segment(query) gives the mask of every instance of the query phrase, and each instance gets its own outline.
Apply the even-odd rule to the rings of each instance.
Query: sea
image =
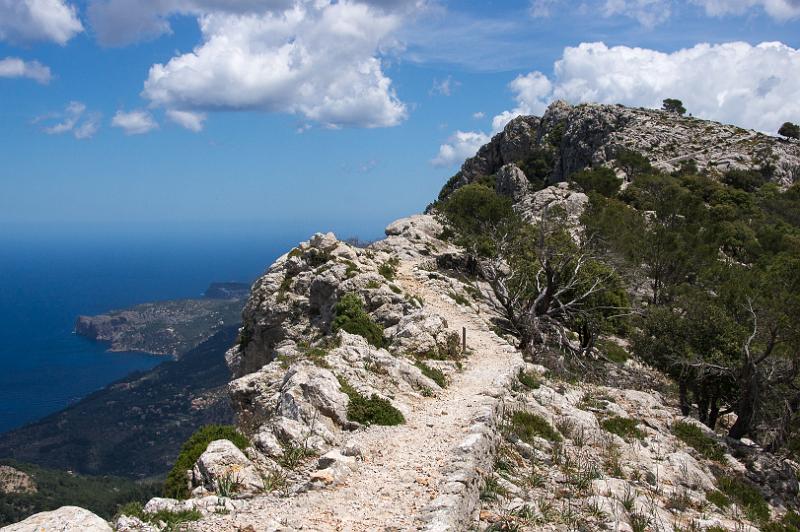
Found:
[[[140,237],[128,235],[122,238],[109,235],[82,238],[73,236],[22,238],[0,238],[0,433],[22,426],[61,409],[135,371],[146,370],[164,361],[163,357],[134,352],[118,353],[107,352],[107,346],[73,334],[73,328],[77,315],[91,315],[150,301],[199,297],[210,283],[216,281],[252,282],[277,258],[310,234],[222,234],[211,237]]]

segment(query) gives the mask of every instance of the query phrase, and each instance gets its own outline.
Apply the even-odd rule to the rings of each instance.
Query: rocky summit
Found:
[[[741,408],[718,408],[713,421],[697,413],[736,392],[715,358],[714,398],[699,393],[709,381],[685,381],[647,356],[646,322],[614,321],[672,310],[637,284],[625,285],[623,274],[646,279],[650,270],[618,266],[614,302],[601,304],[606,327],[589,334],[599,313],[568,313],[598,294],[593,288],[612,278],[608,264],[623,264],[621,251],[606,263],[594,262],[592,282],[579,279],[525,307],[536,327],[530,338],[514,319],[518,301],[556,276],[547,266],[576,250],[601,206],[619,205],[572,179],[576,171],[610,169],[631,202],[618,207],[624,215],[642,212],[643,230],[651,230],[661,213],[645,204],[639,187],[655,174],[674,189],[685,175],[702,175],[704,190],[727,191],[732,169],[756,173],[773,194],[785,194],[800,176],[800,143],[662,111],[557,102],[541,117],[517,117],[463,166],[428,212],[389,224],[385,239],[360,248],[329,234],[316,234],[278,259],[252,287],[238,339],[225,356],[233,377],[227,389],[237,418],[237,436],[204,442],[187,466],[169,475],[176,498],[157,498],[136,509],[127,508],[112,525],[119,531],[153,531],[176,527],[199,532],[453,530],[757,531],[794,530],[800,487],[794,454],[776,449],[782,433],[765,421],[745,437],[732,437]],[[467,212],[490,218],[512,206],[508,219],[524,223],[520,234],[542,243],[524,290],[507,282],[523,270],[525,254],[491,263],[504,249],[503,234],[478,227],[473,239],[455,221],[470,193],[498,203],[487,215],[484,203]],[[57,518],[89,523],[85,515],[64,508],[56,516],[40,514],[7,530],[33,530]],[[568,279],[588,263],[588,254],[580,256],[557,274]],[[724,245],[711,252],[712,263],[736,263]],[[558,210],[560,238],[541,236]],[[698,319],[690,325],[705,332],[724,318],[708,323]],[[560,252],[542,252],[557,241]],[[753,433],[776,436],[761,442]],[[686,272],[679,283],[695,282]]]

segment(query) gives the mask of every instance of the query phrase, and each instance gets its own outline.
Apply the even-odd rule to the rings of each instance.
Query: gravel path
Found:
[[[397,281],[409,294],[422,296],[427,307],[446,319],[450,328],[459,332],[466,326],[471,354],[465,363],[464,371],[456,374],[448,388],[432,399],[411,395],[400,395],[394,400],[404,403],[407,423],[396,427],[374,427],[353,434],[350,440],[361,448],[365,459],[341,486],[286,498],[267,496],[251,500],[245,509],[226,516],[213,514],[191,528],[205,532],[248,530],[269,531],[286,527],[290,529],[324,531],[388,531],[415,530],[419,525],[418,515],[437,496],[444,466],[448,463],[452,450],[464,437],[484,393],[496,377],[512,367],[513,347],[492,332],[472,308],[457,305],[452,299],[429,286],[411,262],[401,264]]]

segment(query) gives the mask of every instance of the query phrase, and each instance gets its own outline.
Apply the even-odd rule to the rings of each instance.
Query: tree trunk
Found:
[[[688,389],[686,381],[681,380],[679,383],[679,391],[680,409],[683,416],[689,416],[691,412],[691,406],[688,399]]]
[[[749,362],[742,370],[741,378],[739,379],[741,394],[734,411],[737,415],[737,420],[729,431],[729,437],[736,439],[741,439],[750,433],[756,416],[757,403],[759,395],[759,386],[757,370],[756,366]]]

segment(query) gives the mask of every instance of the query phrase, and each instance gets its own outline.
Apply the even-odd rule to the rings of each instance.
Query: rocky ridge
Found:
[[[728,490],[733,478],[744,478],[764,503],[758,510],[776,520],[797,506],[797,464],[766,455],[745,442],[737,446],[681,415],[661,376],[635,361],[604,363],[605,382],[573,382],[530,362],[492,326],[496,309],[488,287],[458,270],[458,249],[439,239],[443,229],[432,215],[419,215],[390,224],[386,239],[362,249],[346,244],[331,234],[318,234],[277,260],[255,284],[245,309],[239,341],[226,355],[235,379],[228,386],[239,425],[253,444],[242,453],[226,441],[212,442],[185,479],[193,494],[189,500],[152,499],[144,512],[197,510],[203,517],[185,526],[196,531],[393,530],[560,530],[679,531],[758,530],[751,506]],[[576,222],[588,198],[562,182],[534,192],[520,166],[544,142],[555,152],[554,182],[592,164],[614,165],[615,148],[627,147],[644,153],[665,170],[691,157],[699,166],[730,167],[758,162],[760,142],[771,145],[775,180],[784,185],[796,179],[798,146],[727,126],[713,126],[712,138],[727,143],[720,151],[673,147],[661,137],[694,138],[708,123],[651,111],[602,106],[568,106],[558,102],[542,118],[518,117],[464,166],[443,192],[492,174],[497,191],[512,198],[523,216],[534,222],[548,206],[561,205]],[[357,294],[370,318],[384,328],[380,345],[333,327],[335,305],[347,294]],[[405,424],[382,427],[352,420],[351,406],[360,395],[389,403],[402,414]],[[118,530],[147,531],[160,528],[125,515],[115,523]],[[467,350],[460,350],[458,338],[467,330]],[[706,443],[694,446],[685,432]]]

